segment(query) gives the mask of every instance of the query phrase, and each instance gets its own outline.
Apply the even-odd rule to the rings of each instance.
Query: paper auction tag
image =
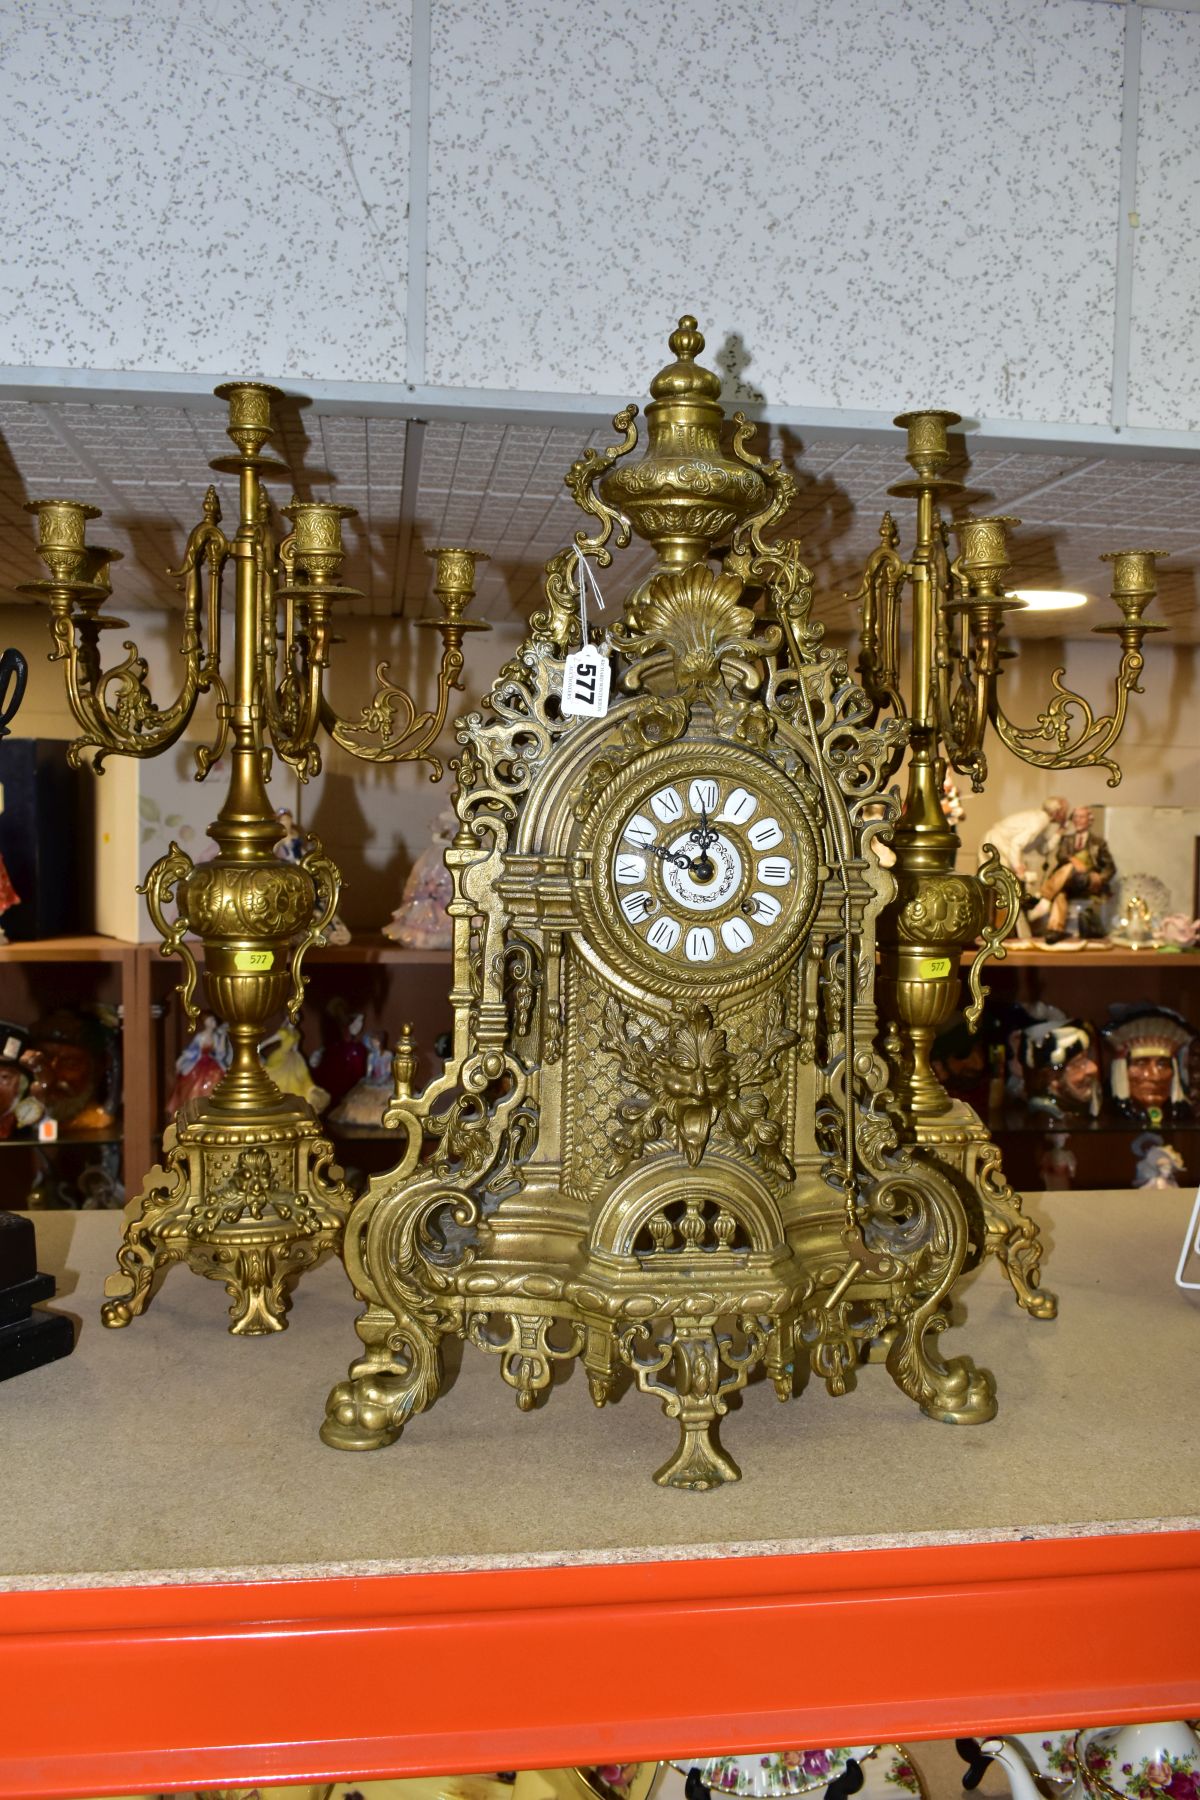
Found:
[[[561,708],[563,715],[600,717],[607,713],[611,680],[611,668],[607,657],[592,645],[572,653],[565,659]]]

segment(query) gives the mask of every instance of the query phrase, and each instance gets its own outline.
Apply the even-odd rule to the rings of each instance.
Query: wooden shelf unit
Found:
[[[1002,961],[988,963],[984,979],[992,1003],[1053,1003],[1068,1018],[1083,1018],[1102,1028],[1108,1017],[1109,1002],[1145,1002],[1170,1008],[1200,1025],[1200,951],[1140,951],[1092,948],[1070,951],[1023,948],[1010,949]],[[1135,1163],[1131,1148],[1133,1140],[1150,1127],[1106,1109],[1097,1118],[1066,1116],[1060,1120],[1006,1105],[1003,1113],[987,1119],[990,1131],[1002,1148],[1006,1176],[1021,1191],[1041,1188],[1038,1152],[1049,1131],[1064,1132],[1078,1164],[1076,1186],[1132,1185]],[[1166,1123],[1157,1130],[1186,1158],[1182,1184],[1200,1185],[1200,1118]],[[968,966],[974,952],[963,957]]]

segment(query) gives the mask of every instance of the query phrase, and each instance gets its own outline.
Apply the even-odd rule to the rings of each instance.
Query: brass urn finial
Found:
[[[602,499],[628,517],[636,534],[655,546],[663,569],[683,568],[708,556],[713,548],[727,541],[738,524],[766,505],[767,487],[757,470],[723,452],[719,436],[726,417],[720,403],[721,378],[695,361],[706,343],[693,315],[684,314],[668,340],[675,360],[662,368],[650,383],[651,401],[646,410],[648,448],[639,463],[615,465],[598,484]]]

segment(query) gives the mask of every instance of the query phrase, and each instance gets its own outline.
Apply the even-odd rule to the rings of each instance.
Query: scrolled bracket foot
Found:
[[[1058,1316],[1058,1298],[1052,1291],[1040,1289],[1041,1264],[1044,1248],[1037,1225],[1023,1211],[1020,1197],[1011,1187],[1004,1176],[998,1147],[988,1144],[979,1156],[974,1172],[974,1180],[983,1209],[986,1231],[986,1248],[995,1254],[1011,1285],[1018,1305],[1034,1318],[1047,1321]]]
[[[328,1398],[319,1436],[330,1447],[342,1450],[375,1450],[396,1442],[409,1418],[433,1405],[439,1392],[442,1373],[440,1341],[436,1331],[415,1316],[398,1317],[385,1306],[371,1305],[356,1322],[356,1330],[367,1348],[365,1356],[350,1366],[347,1380],[335,1385]]]
[[[977,1369],[968,1357],[942,1360],[929,1336],[946,1328],[947,1316],[926,1306],[914,1310],[901,1323],[887,1355],[886,1366],[900,1390],[916,1401],[924,1415],[941,1422],[960,1424],[982,1424],[995,1417],[997,1406],[994,1383],[988,1372]]]
[[[182,1259],[182,1249],[164,1235],[165,1228],[176,1220],[188,1202],[189,1190],[186,1173],[173,1151],[173,1128],[169,1128],[165,1141],[167,1164],[154,1166],[147,1175],[142,1189],[142,1212],[127,1224],[117,1256],[118,1269],[106,1278],[104,1290],[107,1297],[101,1305],[101,1324],[111,1329],[122,1329],[143,1313],[150,1302],[167,1267]]]

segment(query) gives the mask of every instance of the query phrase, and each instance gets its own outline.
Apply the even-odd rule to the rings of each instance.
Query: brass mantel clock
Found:
[[[339,1449],[385,1446],[439,1396],[441,1339],[452,1333],[493,1354],[523,1410],[547,1390],[555,1359],[581,1357],[597,1406],[628,1382],[659,1398],[681,1434],[657,1481],[702,1490],[739,1475],[715,1437],[729,1395],[761,1367],[786,1400],[810,1370],[841,1394],[864,1363],[883,1362],[897,1387],[933,1419],[976,1424],[995,1413],[992,1381],[965,1359],[942,1360],[937,1343],[954,1283],[987,1249],[999,1251],[1021,1303],[1046,1314],[1054,1302],[1036,1288],[1039,1245],[981,1124],[930,1092],[922,981],[958,995],[958,949],[981,931],[990,954],[1015,896],[1004,873],[947,875],[948,827],[921,814],[938,745],[849,676],[845,652],[823,645],[798,544],[769,538],[793,493],[789,475],[752,454],[741,418],[725,453],[718,378],[695,363],[704,341],[688,317],[669,340],[676,359],[651,382],[647,454],[635,462],[634,407],[616,418],[620,442],[575,464],[566,480],[598,528],[577,550],[604,567],[635,530],[659,557],[599,646],[610,661],[612,702],[602,717],[567,717],[561,703],[566,659],[582,645],[574,547],[547,565],[546,604],[485,702],[459,725],[458,833],[446,857],[454,878],[454,1040],[443,1076],[414,1098],[412,1050],[401,1048],[389,1117],[403,1148],[394,1170],[375,1178],[346,1223],[345,1262],[366,1309],[356,1325],[365,1350],[330,1396],[322,1436]],[[919,793],[895,832],[917,837],[894,877],[876,860],[870,841],[900,810],[887,786],[911,742]]]

